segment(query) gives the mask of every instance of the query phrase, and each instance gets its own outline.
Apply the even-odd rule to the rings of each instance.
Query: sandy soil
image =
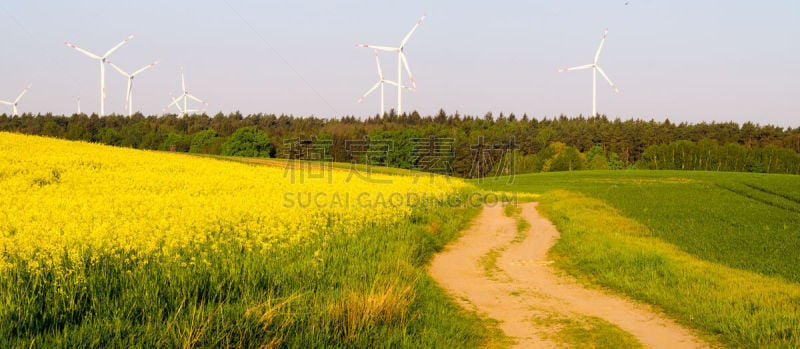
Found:
[[[462,237],[450,245],[433,259],[429,271],[433,278],[463,306],[500,321],[500,328],[517,342],[515,347],[525,348],[556,347],[564,345],[554,341],[547,334],[554,330],[554,326],[542,321],[554,315],[558,318],[577,318],[585,316],[601,318],[616,325],[635,336],[641,343],[650,348],[703,348],[709,346],[689,331],[650,307],[600,290],[584,288],[573,279],[554,269],[547,259],[547,252],[559,238],[559,233],[551,223],[537,212],[535,203],[522,205],[521,215],[531,226],[524,241],[513,241],[517,235],[516,219],[503,215],[503,208],[498,205],[485,207]]]

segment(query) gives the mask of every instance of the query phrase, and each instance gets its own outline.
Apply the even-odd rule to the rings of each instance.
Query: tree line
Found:
[[[398,115],[394,111],[364,119],[347,116],[338,118],[298,117],[290,115],[256,114],[245,116],[238,112],[229,114],[176,116],[112,115],[101,118],[96,115],[75,114],[70,116],[24,114],[20,116],[0,115],[0,130],[143,149],[212,154],[266,157],[287,157],[289,139],[325,141],[325,155],[335,162],[360,161],[347,146],[355,140],[389,141],[394,145],[377,161],[384,165],[403,168],[419,168],[423,159],[414,148],[418,140],[432,137],[443,141],[451,151],[444,159],[453,175],[464,177],[484,176],[492,172],[513,170],[507,167],[511,155],[516,173],[548,171],[633,168],[763,172],[800,174],[800,128],[785,128],[748,122],[741,125],[733,122],[687,123],[634,119],[626,120],[610,119],[605,116],[538,118],[525,115],[487,113],[483,116],[465,115],[440,110],[436,115],[422,116],[416,112]],[[480,156],[483,143],[496,150],[499,144],[512,151],[498,152],[488,162]]]

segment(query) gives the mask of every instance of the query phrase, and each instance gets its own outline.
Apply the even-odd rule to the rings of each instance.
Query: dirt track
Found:
[[[554,327],[536,319],[595,317],[603,319],[630,333],[648,348],[701,348],[709,346],[689,331],[647,306],[599,290],[583,288],[573,279],[554,270],[547,259],[547,252],[559,238],[559,233],[550,222],[538,214],[535,203],[522,205],[521,217],[531,224],[524,241],[513,241],[517,235],[516,219],[503,215],[503,207],[485,207],[462,237],[433,259],[429,272],[437,282],[465,307],[500,321],[500,328],[517,342],[516,347],[529,348],[563,346],[547,337],[546,333],[553,331]]]

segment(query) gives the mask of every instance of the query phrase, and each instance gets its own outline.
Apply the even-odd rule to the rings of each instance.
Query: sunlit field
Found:
[[[531,174],[471,181],[433,176],[407,170],[306,162],[287,163],[283,160],[201,156],[137,150],[0,132],[0,347],[106,346],[147,347],[501,347],[511,343],[494,322],[457,305],[425,271],[432,256],[460,234],[479,211],[478,204],[507,200],[538,201],[541,212],[556,225],[562,237],[549,253],[555,265],[590,287],[602,287],[655,307],[713,345],[753,347],[795,347],[800,344],[800,261],[797,252],[800,247],[800,179],[787,175],[674,171],[589,171]],[[589,345],[620,330],[612,326],[584,329],[577,343]],[[520,240],[536,232],[521,233],[530,226],[519,220]]]
[[[253,251],[266,251],[309,242],[311,234],[348,234],[372,226],[387,226],[401,221],[411,213],[411,207],[402,201],[410,193],[423,193],[434,197],[453,192],[464,185],[454,179],[435,186],[428,180],[413,181],[413,177],[396,177],[357,175],[339,173],[335,176],[316,176],[304,179],[275,167],[257,167],[203,160],[179,155],[151,153],[30,137],[3,134],[2,164],[0,168],[4,198],[0,211],[0,231],[8,232],[0,245],[6,253],[2,261],[2,269],[9,269],[12,261],[22,260],[33,273],[41,268],[68,271],[66,264],[77,263],[85,254],[93,263],[103,256],[118,257],[129,254],[133,257],[153,258],[181,264],[207,264],[204,254],[231,248]]]
[[[699,329],[710,340],[737,347],[797,347],[800,343],[800,243],[800,196],[800,177],[787,175],[677,171],[588,171],[582,172],[517,175],[509,185],[506,178],[485,181],[478,185],[486,189],[519,191],[539,194],[541,212],[557,226],[562,235],[550,254],[559,267],[589,284],[600,285],[644,302],[656,305],[688,327]]]
[[[455,179],[369,174],[338,170],[320,175],[317,168],[305,173],[272,166],[259,166],[167,153],[134,150],[5,133],[0,136],[0,347],[61,344],[94,346],[105,345],[156,347],[167,346],[308,346],[394,344],[405,346],[444,345],[470,340],[475,346],[493,337],[479,319],[462,312],[448,302],[421,269],[426,260],[464,225],[475,210],[464,207],[416,209],[420,198],[459,195],[467,184]]]

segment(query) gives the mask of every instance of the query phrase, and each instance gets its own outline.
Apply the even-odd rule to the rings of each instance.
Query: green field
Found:
[[[10,258],[0,284],[0,348],[59,347],[315,347],[501,347],[510,343],[492,321],[461,308],[425,272],[432,255],[458,236],[478,212],[477,206],[458,204],[415,207],[405,219],[390,225],[374,225],[337,235],[322,229],[311,234],[306,242],[264,253],[233,245],[201,255],[204,265],[166,262],[128,249],[114,255],[102,254],[95,258],[63,252],[63,264],[69,272],[59,273],[54,268],[30,269],[25,261]],[[688,328],[696,329],[709,343],[737,347],[800,347],[800,177],[783,175],[633,170],[541,173],[489,180],[459,189],[461,198],[496,199],[504,195],[474,196],[475,192],[519,193],[522,200],[538,200],[540,211],[558,227],[562,237],[549,253],[556,265],[590,287],[601,287],[653,305]],[[624,346],[606,339],[619,337],[617,328],[594,318],[575,320],[552,318],[561,330],[553,332],[553,339],[567,345]],[[68,185],[71,172],[84,167],[82,160],[65,170],[49,169],[18,182],[33,193]],[[219,159],[250,164],[259,168],[207,159],[201,161],[215,172],[227,168],[242,177],[244,171],[285,165],[280,160],[215,157]],[[373,172],[398,176],[429,176],[418,172],[378,167]],[[488,275],[496,266],[497,252],[481,260]],[[518,220],[516,243],[525,239],[528,222]],[[167,155],[173,161],[197,158],[142,152],[141,157]],[[0,177],[10,178],[27,173],[10,167]],[[350,170],[350,164],[334,163],[333,168]],[[13,229],[0,236],[9,239],[18,233]],[[309,182],[309,191],[325,189]],[[519,214],[509,204],[506,215]],[[31,245],[38,249],[43,242],[36,239]],[[63,143],[65,149],[79,145]]]
[[[604,286],[638,299],[658,306],[687,326],[698,329],[711,340],[734,346],[758,347],[765,346],[794,347],[800,345],[800,223],[800,177],[792,176],[731,173],[653,171],[613,171],[554,173],[515,176],[511,185],[505,177],[497,181],[487,180],[479,185],[482,189],[541,193],[540,207],[543,213],[556,224],[563,236],[550,253],[559,266],[588,284]]]
[[[627,216],[645,224],[654,235],[703,259],[796,282],[800,281],[800,177],[789,175],[767,175],[761,174],[664,171],[626,171],[604,172],[584,171],[586,172],[551,173],[515,176],[512,187],[488,180],[481,186],[488,189],[542,193],[557,189],[576,191],[607,202]]]

